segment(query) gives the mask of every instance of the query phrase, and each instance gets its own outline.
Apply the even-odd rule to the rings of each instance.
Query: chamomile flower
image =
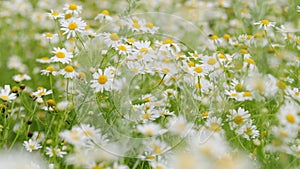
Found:
[[[253,123],[252,120],[250,120],[246,122],[244,126],[243,124],[238,130],[237,128],[236,133],[242,136],[242,137],[247,139],[248,140],[257,138],[259,135],[259,131],[257,129],[256,125],[251,124]]]
[[[33,150],[37,150],[43,147],[35,140],[29,139],[28,141],[24,141],[23,145],[28,152],[32,152]]]
[[[55,147],[56,148],[50,147],[46,147],[46,155],[48,155],[50,157],[56,156],[62,158],[64,158],[62,157],[68,153],[63,151],[59,148]]]
[[[49,42],[53,44],[53,43],[57,43],[59,39],[58,36],[58,34],[57,33],[53,34],[48,32],[49,33],[45,33],[42,35],[44,39],[49,41]]]
[[[78,5],[74,3],[69,3],[71,4],[65,4],[63,9],[65,13],[69,13],[77,15],[81,13],[82,10],[82,6],[80,5]]]
[[[230,120],[229,125],[231,130],[232,130],[238,127],[239,126],[243,125],[245,122],[249,120],[250,116],[249,112],[246,110],[240,107],[239,106],[238,110],[233,109],[229,110],[230,114],[228,115],[227,115],[229,122]]]
[[[104,10],[94,18],[96,19],[94,20],[99,20],[101,22],[111,21],[114,19],[110,16],[110,12],[108,10]]]
[[[127,55],[131,53],[132,52],[131,47],[131,46],[124,44],[119,44],[115,47],[115,51],[116,49],[120,55]]]
[[[72,58],[73,58],[73,54],[70,52],[69,52],[64,48],[53,48],[55,49],[51,52],[55,55],[52,57],[51,56],[51,61],[54,62],[59,62],[63,64],[67,64],[70,63]]]
[[[289,101],[287,101],[280,109],[279,111],[278,118],[280,122],[283,126],[289,126],[297,128],[299,124],[300,120],[298,113],[300,111],[300,107],[297,103]]]
[[[188,122],[183,116],[176,116],[169,119],[169,120],[167,124],[169,131],[175,134],[177,134],[181,136],[182,137],[186,136],[187,135],[190,130],[191,132],[191,130],[193,126],[193,124]]]
[[[51,19],[56,20],[61,18],[64,16],[62,14],[58,12],[51,9],[49,13],[48,12],[48,17]]]
[[[298,5],[297,8],[297,12],[300,12],[300,5]]]
[[[11,91],[10,85],[5,85],[4,88],[0,88],[0,96],[1,100],[5,101],[10,102],[16,99],[17,98],[16,93],[10,93]]]
[[[55,76],[59,73],[56,71],[55,72],[56,68],[53,66],[48,66],[48,67],[40,71],[41,73],[41,75],[46,75],[47,76],[51,75]]]
[[[299,88],[295,88],[291,89],[292,88],[287,88],[287,93],[293,98],[299,101],[300,101],[300,89]]]
[[[101,136],[100,131],[100,129],[96,129],[95,127],[88,124],[80,124],[80,128],[82,129],[82,134],[90,139],[94,139],[99,137]]]
[[[86,144],[86,140],[87,142],[88,138],[85,134],[83,134],[82,130],[83,129],[77,126],[73,126],[71,130],[65,130],[61,132],[60,132],[59,136],[69,143],[74,145],[81,146],[85,146]]]
[[[120,44],[123,38],[119,37],[120,36],[116,33],[103,33],[99,35],[99,37],[102,41],[102,38],[104,42],[107,46],[111,47],[109,46],[116,47]]]
[[[158,124],[154,123],[146,123],[148,124],[138,125],[137,126],[137,130],[141,133],[148,136],[155,136],[160,135],[166,132],[166,130],[161,128],[162,127]]]
[[[79,35],[79,34],[84,32],[87,25],[81,18],[70,18],[72,19],[62,21],[61,24],[61,28],[62,26],[61,30],[65,32],[62,34],[67,36],[67,39],[70,39],[72,37],[74,38]]]
[[[221,131],[223,123],[222,124],[222,120],[221,118],[213,117],[209,117],[205,124],[205,125],[207,128],[209,130],[217,132]]]
[[[46,63],[51,63],[52,62],[50,58],[48,57],[43,57],[35,60],[37,61],[37,62],[45,64]]]
[[[13,78],[14,81],[17,82],[22,82],[24,80],[31,80],[31,77],[29,75],[25,74],[17,74],[19,75],[14,75]]]
[[[76,72],[73,66],[69,65],[67,65],[67,66],[59,71],[59,74],[63,75],[65,79],[66,78],[69,79],[73,79],[79,76],[78,72]]]
[[[111,70],[107,68],[103,71],[102,69],[98,69],[98,71],[93,74],[93,80],[91,80],[91,88],[93,88],[95,93],[99,92],[103,92],[104,88],[106,90],[111,90],[114,74],[110,71]]]
[[[275,24],[277,23],[273,22],[272,22],[268,20],[264,19],[265,20],[261,20],[257,22],[252,23],[255,25],[258,25],[260,30],[261,29],[263,28],[265,30],[269,30],[271,26],[272,27],[275,27]]]
[[[47,95],[52,94],[52,90],[50,90],[46,91],[48,90],[42,87],[40,87],[36,90],[38,91],[33,92],[32,94],[36,99],[36,101],[40,103],[44,101],[43,100],[42,97]]]

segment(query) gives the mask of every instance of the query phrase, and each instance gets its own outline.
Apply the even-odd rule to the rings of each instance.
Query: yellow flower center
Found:
[[[243,95],[245,97],[251,97],[252,95],[252,93],[248,91],[246,92],[244,92]]]
[[[252,129],[248,127],[245,132],[245,134],[249,135],[247,136],[252,136],[253,134],[253,133]]]
[[[235,86],[235,90],[239,92],[242,91],[243,87],[243,85],[242,84],[238,84]]]
[[[68,13],[63,16],[65,17],[63,18],[68,19],[72,17],[72,14],[70,13]]]
[[[161,148],[157,146],[156,146],[154,150],[154,153],[157,154],[162,154],[163,152]]]
[[[55,70],[55,68],[53,66],[49,66],[45,69],[50,72],[56,71]]]
[[[170,72],[170,69],[166,68],[162,68],[162,70],[161,71],[166,74]]]
[[[118,46],[118,49],[122,51],[126,51],[127,50],[126,46],[122,45]]]
[[[93,166],[92,169],[101,169],[103,168],[98,165],[95,166]]]
[[[220,54],[219,53],[218,58],[222,59],[226,59],[226,56],[224,54]]]
[[[71,66],[67,66],[63,69],[67,72],[73,72],[74,70],[75,69]]]
[[[137,29],[138,29],[142,26],[137,22],[134,22],[132,26]]]
[[[128,40],[127,38],[127,42],[131,43],[132,45],[135,41],[134,40],[129,38]]]
[[[50,38],[54,35],[51,33],[46,33],[45,36],[46,38]]]
[[[76,22],[71,22],[68,27],[70,30],[75,30],[78,26]]]
[[[153,131],[151,129],[147,129],[145,132],[146,135],[152,135],[153,133]]]
[[[148,53],[148,48],[141,48],[140,51],[140,53]]]
[[[42,57],[41,60],[46,61],[51,60],[47,57]]]
[[[217,63],[217,60],[214,58],[209,58],[207,61],[207,62],[209,65],[213,65]]]
[[[265,25],[268,25],[269,24],[269,20],[261,20],[261,23]]]
[[[217,35],[212,35],[208,37],[212,40],[214,40],[218,39],[218,36]]]
[[[194,70],[196,73],[200,73],[204,70],[200,67],[195,67]]]
[[[73,3],[69,5],[69,10],[77,10],[77,5]]]
[[[295,96],[299,96],[300,94],[299,92],[295,92]]]
[[[149,113],[144,113],[146,114],[142,114],[142,118],[144,119],[148,119],[151,118],[152,115]]]
[[[35,146],[31,145],[29,145],[29,149],[34,150],[35,148]]]
[[[83,131],[86,136],[92,137],[93,135],[93,133],[89,131],[85,130]]]
[[[232,97],[236,97],[237,95],[237,93],[232,93],[231,95]]]
[[[244,60],[246,61],[244,62],[247,62],[249,64],[255,64],[255,61],[253,59],[249,58],[248,58]]]
[[[278,81],[276,84],[276,86],[283,90],[286,88],[286,84],[282,81]]]
[[[153,23],[151,22],[147,22],[146,24],[146,28],[147,27],[151,29],[153,28]]]
[[[110,33],[110,39],[114,41],[117,41],[119,38],[117,34],[116,33],[112,33],[111,35]]]
[[[241,49],[240,48],[239,53],[244,54],[248,54],[248,51],[245,49]]]
[[[39,98],[40,97],[45,95],[47,93],[43,91],[42,91],[38,93]]]
[[[110,14],[108,10],[104,10],[100,13],[104,15],[109,15]]]
[[[220,131],[221,129],[219,124],[217,123],[213,123],[211,124],[209,129],[213,131]]]
[[[286,120],[290,123],[295,123],[296,120],[294,115],[292,114],[287,114],[286,116]]]
[[[58,12],[54,11],[50,14],[53,16],[58,16],[60,14]]]
[[[236,116],[235,116],[233,121],[235,121],[233,122],[239,125],[243,123],[243,121],[244,121],[242,116],[238,115]]]
[[[173,40],[169,38],[165,39],[166,40],[162,43],[165,44],[172,44],[173,42]]]
[[[63,52],[57,52],[56,55],[56,57],[61,58],[65,58],[65,53]]]
[[[1,99],[5,101],[6,101],[8,100],[8,96],[4,95],[0,97],[2,98]]]
[[[230,39],[230,35],[229,34],[225,34],[223,37],[224,39],[229,40]]]
[[[98,78],[98,83],[101,84],[105,84],[107,81],[107,76],[103,75],[100,75]]]
[[[191,61],[189,62],[188,63],[189,68],[190,67],[194,67],[195,65],[195,63]]]

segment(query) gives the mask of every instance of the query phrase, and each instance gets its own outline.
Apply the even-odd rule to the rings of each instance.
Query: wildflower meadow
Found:
[[[197,169],[300,169],[300,2],[295,0],[46,0],[0,0],[0,169]]]

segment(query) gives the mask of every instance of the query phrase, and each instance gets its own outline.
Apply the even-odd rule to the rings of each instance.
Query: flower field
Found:
[[[0,132],[0,168],[7,169],[173,169],[251,169],[255,168],[262,169],[300,169],[300,13],[300,2],[296,0],[113,0],[1,0],[0,5]]]

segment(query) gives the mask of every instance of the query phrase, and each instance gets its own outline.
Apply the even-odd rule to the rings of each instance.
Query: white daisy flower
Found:
[[[300,122],[300,115],[299,117],[298,112],[300,112],[300,107],[297,103],[293,102],[288,102],[288,101],[280,108],[278,116],[278,119],[283,126],[289,126],[297,128]]]
[[[253,23],[255,25],[259,25],[259,29],[263,29],[262,28],[265,30],[269,30],[271,26],[272,27],[275,27],[275,24],[277,23],[273,22],[272,22],[268,20],[263,20]]]
[[[79,126],[75,126],[70,130],[65,130],[59,133],[59,136],[69,143],[74,145],[81,146],[85,146],[87,142],[88,138],[88,137],[82,134],[82,128],[78,127]]]
[[[29,75],[25,74],[17,74],[19,75],[14,75],[13,78],[14,81],[17,82],[22,82],[24,80],[31,80],[31,77]]]
[[[104,41],[105,44],[110,47],[110,46],[115,47],[117,47],[118,44],[120,44],[123,38],[120,38],[117,33],[103,33],[99,35],[99,38]]]
[[[187,135],[190,130],[191,132],[191,130],[193,126],[193,124],[188,122],[184,117],[180,115],[181,116],[176,116],[170,119],[169,120],[167,124],[169,131],[175,134],[177,134],[183,137]]]
[[[51,63],[52,62],[50,58],[46,57],[41,57],[43,58],[36,59],[37,62],[45,64],[43,63]]]
[[[81,18],[70,18],[72,19],[62,21],[61,24],[61,28],[62,26],[61,30],[65,32],[62,34],[67,36],[67,39],[69,39],[69,38],[78,36],[78,33],[82,33],[84,32],[87,25]]]
[[[162,127],[158,124],[152,123],[146,123],[148,124],[139,125],[137,126],[137,130],[141,133],[148,136],[155,136],[160,135],[166,132],[166,130],[161,128]]]
[[[66,152],[65,152],[60,149],[56,147],[55,148],[51,147],[46,147],[46,155],[48,155],[50,157],[56,156],[62,158],[64,158],[62,157],[68,153]]]
[[[41,87],[39,88],[38,89],[38,90],[32,93],[34,96],[38,97],[42,97],[46,95],[52,94],[52,90],[50,90],[46,91],[48,90],[42,87]]]
[[[250,119],[250,115],[248,111],[240,107],[239,107],[237,111],[233,109],[229,110],[230,114],[228,115],[227,116],[228,120],[230,121],[229,124],[231,130],[235,129],[237,127],[242,125]]]
[[[54,76],[55,76],[59,73],[56,71],[55,72],[55,67],[53,66],[48,66],[47,68],[40,71],[42,76],[43,75],[49,76],[50,74]]]
[[[49,13],[48,12],[48,16],[49,18],[54,20],[62,18],[64,16],[62,14],[58,12],[51,9]]]
[[[104,10],[94,18],[96,19],[94,20],[99,20],[101,22],[112,21],[113,19],[110,15],[109,11],[108,10]]]
[[[95,89],[94,91],[95,93],[99,92],[103,92],[104,88],[106,90],[111,90],[112,86],[113,78],[114,74],[112,73],[110,69],[106,68],[103,72],[102,69],[98,69],[98,71],[93,74],[93,80],[91,80],[91,88]]]
[[[131,46],[124,44],[120,44],[116,46],[115,49],[116,50],[117,50],[120,55],[127,55],[131,53],[132,53],[132,51]]]
[[[46,39],[44,40],[47,40],[51,43],[57,43],[59,39],[58,36],[58,35],[56,32],[55,34],[49,33],[45,33],[41,36],[44,36],[42,37]]]
[[[0,88],[0,97],[3,101],[7,101],[10,102],[16,99],[17,98],[16,93],[10,93],[11,91],[10,85],[5,85],[3,90],[3,88]]]
[[[43,147],[41,146],[40,146],[38,142],[35,140],[29,139],[28,141],[24,141],[23,145],[26,149],[27,151],[32,152],[33,150],[37,150]]]
[[[69,3],[71,4],[65,4],[63,9],[65,13],[69,13],[77,15],[81,13],[82,9],[82,6],[78,5],[74,3]]]
[[[207,121],[206,121],[205,125],[207,128],[208,129],[212,131],[218,132],[221,131],[223,123],[222,124],[222,120],[221,118],[213,117],[208,117]]]
[[[259,131],[257,129],[256,125],[254,125],[252,124],[252,120],[250,120],[246,122],[245,125],[241,126],[240,128],[236,130],[236,133],[242,136],[242,137],[247,139],[248,140],[257,138],[259,135]]]
[[[70,63],[72,58],[73,58],[73,54],[70,52],[69,52],[64,48],[53,48],[55,49],[51,52],[55,55],[52,57],[51,56],[51,61],[54,62],[59,62],[63,64],[67,64]]]
[[[73,79],[79,76],[79,73],[75,71],[73,66],[67,65],[69,66],[67,66],[63,69],[60,70],[59,73],[60,74],[64,76],[64,78],[71,79]]]

